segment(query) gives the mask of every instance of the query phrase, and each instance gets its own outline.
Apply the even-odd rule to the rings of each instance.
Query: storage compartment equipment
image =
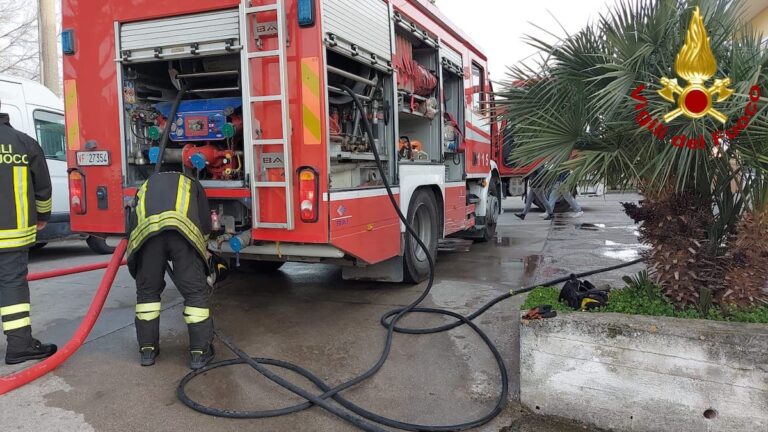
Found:
[[[196,176],[208,186],[229,187],[242,187],[246,178],[243,161],[243,133],[241,76],[240,72],[239,19],[236,9],[125,24],[119,30],[120,74],[123,107],[122,118],[126,160],[127,186],[136,186],[148,178],[159,159],[159,146],[167,126],[170,125],[168,142],[162,161],[162,169],[180,171]],[[173,106],[177,96],[182,91],[181,100],[174,114]],[[211,28],[210,32],[200,32],[199,28]]]
[[[395,56],[392,63],[397,72],[397,109],[399,124],[399,134],[398,157],[401,162],[442,163],[443,159],[439,99],[439,57],[438,42],[427,33],[408,21],[397,13],[394,18],[397,25],[395,35]]]
[[[443,127],[442,142],[446,168],[446,180],[452,182],[464,180],[465,166],[465,156],[461,147],[464,139],[464,85],[461,56],[447,47],[441,47],[443,95]]]

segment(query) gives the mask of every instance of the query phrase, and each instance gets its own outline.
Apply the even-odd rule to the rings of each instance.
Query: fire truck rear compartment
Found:
[[[159,158],[159,143],[170,116],[174,99],[184,84],[186,90],[170,128],[169,138],[162,159],[162,171],[179,171],[198,178],[206,187],[233,188],[245,187],[247,177],[244,168],[244,160],[240,53],[143,62],[123,62],[122,68],[123,110],[125,146],[125,186],[137,187],[151,175]],[[211,200],[210,204],[222,229],[228,232],[238,232],[250,226],[250,211],[241,200]]]
[[[393,96],[392,76],[370,66],[335,52],[328,50],[327,54],[329,152],[331,163],[331,188],[337,190],[371,187],[379,187],[383,185],[375,163],[371,146],[363,126],[362,115],[368,116],[374,130],[375,144],[381,156],[385,171],[391,174],[392,169],[390,144],[395,140],[394,123],[392,116]],[[357,110],[351,97],[342,90],[342,85],[351,88],[361,99],[365,105],[366,113],[362,114]]]
[[[242,95],[240,83],[240,56],[236,53],[207,57],[180,58],[139,63],[126,63],[122,64],[125,139],[126,145],[126,178],[128,185],[137,185],[145,180],[159,159],[159,143],[166,126],[170,121],[170,133],[167,147],[164,153],[162,169],[186,172],[211,185],[238,186],[244,184],[243,158]],[[182,86],[187,88],[174,118],[170,119],[173,101]]]

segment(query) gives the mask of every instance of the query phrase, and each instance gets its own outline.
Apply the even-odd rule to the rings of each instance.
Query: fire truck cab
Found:
[[[419,282],[429,275],[425,254],[407,234],[390,203],[371,149],[375,146],[402,210],[435,257],[438,239],[454,235],[488,241],[493,237],[501,207],[501,182],[491,146],[498,128],[481,114],[490,102],[486,56],[428,0],[190,0],[183,2],[160,2],[145,0],[63,0],[64,83],[72,227],[78,231],[120,236],[126,234],[126,217],[138,188],[159,162],[163,171],[182,171],[201,180],[211,203],[214,232],[209,248],[243,264],[273,270],[287,261],[326,262],[342,264],[344,278]],[[350,88],[365,105],[362,113],[344,88]],[[373,143],[365,133],[365,120],[373,126]],[[168,134],[166,150],[159,154],[164,134]]]

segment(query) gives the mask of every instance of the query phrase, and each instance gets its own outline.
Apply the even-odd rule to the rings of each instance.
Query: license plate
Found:
[[[109,166],[110,164],[109,151],[82,151],[76,153],[78,166]]]

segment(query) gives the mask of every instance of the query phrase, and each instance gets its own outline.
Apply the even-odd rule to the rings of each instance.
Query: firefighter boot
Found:
[[[6,332],[8,344],[5,360],[5,364],[10,365],[20,364],[27,361],[48,358],[57,352],[57,346],[53,344],[44,344],[37,340],[31,337],[31,328],[28,326],[23,328]]]
[[[159,349],[154,346],[143,346],[140,350],[140,362],[141,366],[145,367],[154,365],[156,357],[159,355]]]
[[[140,364],[143,366],[151,366],[155,364],[155,360],[159,353],[159,317],[148,321],[137,318],[135,321],[137,336],[140,352]]]
[[[190,367],[193,371],[204,367],[214,358],[215,352],[212,344],[213,334],[213,321],[210,317],[201,322],[188,324],[188,328],[190,343],[190,357],[191,355]]]

